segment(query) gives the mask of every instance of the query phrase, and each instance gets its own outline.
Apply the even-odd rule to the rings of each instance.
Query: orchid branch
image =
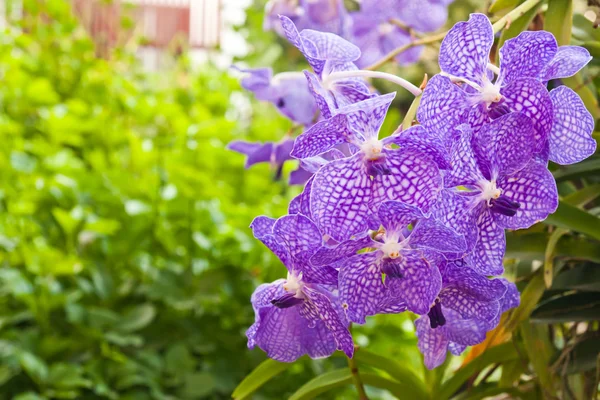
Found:
[[[348,356],[348,365],[351,372],[353,382],[357,390],[358,394],[358,400],[369,400],[364,388],[364,385],[360,376],[358,366],[354,357],[350,359]],[[356,352],[356,345],[355,350]]]

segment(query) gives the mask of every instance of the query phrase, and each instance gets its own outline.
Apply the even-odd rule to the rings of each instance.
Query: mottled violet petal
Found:
[[[334,95],[339,107],[341,107],[356,103],[372,98],[377,97],[377,95],[371,93],[368,87],[364,82],[357,79],[347,79],[345,80],[338,80],[333,83],[334,90]]]
[[[418,347],[424,357],[424,363],[427,368],[431,370],[441,365],[445,360],[449,341],[444,337],[442,328],[434,329],[430,328],[430,321],[428,315],[424,315],[415,321],[416,328],[416,332],[418,339]]]
[[[454,230],[431,218],[419,220],[409,237],[410,247],[418,249],[428,249],[439,252],[446,253],[465,253],[466,247],[464,236],[457,234]]]
[[[507,289],[502,279],[489,279],[482,275],[477,273],[466,265],[462,266],[458,266],[455,262],[446,262],[441,270],[443,285],[445,287],[454,287],[460,289],[462,292],[471,296],[478,301],[487,302],[501,299],[505,294]]]
[[[361,153],[352,157],[334,161],[322,167],[315,175],[312,186],[310,200],[310,206],[312,217],[322,233],[328,235],[337,241],[344,241],[355,235],[359,235],[367,231],[367,217],[369,210],[368,203],[372,195],[372,183],[364,168]]]
[[[330,93],[323,88],[321,83],[315,74],[307,71],[304,71],[308,84],[309,91],[310,91],[314,98],[318,108],[323,118],[330,118],[332,110],[336,110],[336,105],[334,100]]]
[[[464,345],[460,345],[456,343],[452,342],[450,342],[448,348],[453,355],[458,356],[462,354],[466,348],[468,346]]]
[[[416,125],[406,130],[402,131],[382,140],[384,144],[396,144],[403,150],[408,150],[410,149],[418,151],[432,158],[436,163],[440,169],[448,169],[451,167],[447,151],[446,151],[444,142],[438,134],[426,129],[421,125]]]
[[[338,312],[333,306],[329,297],[313,288],[305,287],[304,286],[303,291],[307,298],[304,306],[314,308],[329,331],[331,332],[337,343],[337,348],[345,353],[349,357],[353,357],[354,347],[353,339],[348,329],[348,325],[344,323]]]
[[[417,219],[425,217],[418,207],[397,201],[385,201],[380,204],[377,213],[378,219],[385,229],[387,234],[399,232]]]
[[[343,114],[338,114],[333,117],[316,123],[296,138],[291,155],[296,158],[304,158],[313,157],[326,152],[336,145],[343,142],[350,140],[352,134],[347,127],[347,116]]]
[[[397,270],[401,273],[402,278],[392,278],[397,281],[397,289],[399,297],[403,298],[409,310],[417,314],[426,314],[437,296],[441,288],[441,277],[437,267],[430,265],[428,261],[423,257],[421,251],[405,249],[401,251],[401,256],[393,261]]]
[[[452,286],[443,289],[439,296],[440,300],[445,308],[449,308],[459,313],[462,319],[468,319],[475,318],[485,321],[492,320],[498,313],[500,309],[500,305],[498,301],[480,301],[461,290],[458,287]]]
[[[518,78],[526,77],[537,78],[545,65],[551,61],[557,52],[558,46],[555,38],[551,33],[544,31],[526,31],[519,34],[517,37],[507,40],[499,51],[500,57],[500,74],[499,78],[502,84],[507,84]]]
[[[549,143],[549,157],[552,161],[562,165],[571,164],[581,161],[595,153],[597,144],[592,135],[594,128],[594,119],[583,103],[579,96],[571,89],[565,86],[560,86],[549,93],[554,107],[554,123],[548,139]]]
[[[313,173],[308,171],[301,166],[299,166],[299,167],[291,172],[289,177],[288,184],[291,185],[303,185],[312,177]]]
[[[245,169],[257,163],[264,162],[270,162],[273,152],[273,142],[261,143],[253,143],[242,141],[232,141],[227,146],[228,149],[247,155],[247,158],[245,164]]]
[[[294,215],[287,215],[278,219],[273,226],[273,233],[285,246],[290,255],[296,259],[305,262],[322,246],[322,236],[315,224],[305,216],[300,214]]]
[[[259,216],[252,222],[250,226],[253,230],[254,237],[258,239],[278,257],[282,262],[289,269],[291,262],[290,256],[288,250],[281,242],[281,241],[272,234],[267,232],[269,223],[271,223],[270,218],[262,216]]]
[[[341,259],[353,256],[360,250],[367,248],[373,244],[373,240],[367,235],[362,238],[354,240],[352,239],[341,243],[335,247],[324,247],[317,251],[310,260],[311,264],[316,265],[327,265],[332,264]]]
[[[471,186],[475,185],[484,178],[479,168],[472,145],[472,130],[466,125],[461,125],[459,129],[460,135],[454,144],[451,150],[451,169],[444,174],[444,187],[467,186]]]
[[[443,308],[443,312],[446,318],[446,324],[441,328],[445,337],[450,341],[458,344],[472,346],[480,343],[485,339],[488,325],[485,321],[476,319],[461,319],[458,313],[449,308]]]
[[[310,195],[312,184],[314,178],[314,174],[306,183],[303,191],[290,202],[288,209],[288,214],[301,214],[311,218],[310,205]]]
[[[339,109],[336,113],[345,115],[348,120],[348,126],[367,140],[378,137],[379,130],[385,118],[388,109],[396,94],[397,93],[393,92],[362,101]]]
[[[386,164],[390,171],[390,175],[380,175],[374,177],[372,206],[374,206],[385,200],[395,200],[419,207],[423,212],[427,212],[435,203],[442,188],[442,176],[436,164],[429,157],[424,157],[420,152],[384,149],[383,152],[386,158]]]
[[[476,136],[473,143],[476,157],[483,169],[487,170],[486,175],[493,179],[501,175],[510,175],[526,166],[533,156],[533,150],[531,145],[534,141],[534,131],[532,121],[524,114],[520,112],[514,112],[502,116],[483,126]]]
[[[273,153],[273,160],[277,166],[282,165],[286,161],[292,159],[290,153],[294,145],[294,139],[285,139],[275,144]]]
[[[502,194],[506,196],[510,199],[519,203],[520,207],[514,216],[510,217],[499,214],[495,214],[496,223],[506,229],[525,229],[536,223],[544,220],[549,214],[554,212],[558,205],[558,196],[556,184],[552,175],[544,165],[536,162],[531,162],[527,167],[513,175],[508,177],[503,177],[498,180],[498,187],[502,189]]]
[[[423,92],[421,100],[417,113],[417,118],[419,122],[429,130],[440,133],[445,143],[448,136],[452,134],[453,130],[462,123],[463,114],[469,106],[469,102],[467,93],[455,84],[448,78],[438,74],[432,77],[427,84]]]
[[[243,73],[248,73],[240,81],[242,87],[247,90],[253,92],[258,92],[256,97],[260,100],[266,100],[259,97],[260,90],[265,88],[269,86],[273,75],[272,68],[265,68],[247,69],[239,68],[234,66],[233,68]]]
[[[518,111],[522,112],[532,120],[536,132],[535,139],[535,146],[534,150],[541,150],[551,130],[553,122],[553,110],[552,101],[545,86],[535,79],[527,78],[521,78],[515,80],[507,86],[501,89],[501,94],[503,95],[505,103],[512,111]]]
[[[478,273],[484,275],[498,275],[502,274],[504,269],[502,262],[506,246],[504,230],[495,222],[494,218],[488,210],[484,209],[483,211],[476,211],[478,232],[478,240],[471,254],[467,257],[468,261],[468,266]]]
[[[378,306],[378,313],[385,314],[395,314],[403,312],[407,310],[407,306],[404,300],[399,294],[401,293],[398,287],[400,280],[398,279],[386,279],[385,284],[386,290]]]
[[[468,22],[460,22],[456,23],[446,36],[441,45],[439,57],[439,61],[440,69],[444,72],[458,77],[465,78],[476,83],[481,82],[483,77],[486,76],[486,67],[489,59],[489,55],[494,39],[493,29],[488,17],[483,14],[471,14]]]
[[[382,281],[382,276],[379,262],[381,255],[378,251],[369,253],[358,254],[346,260],[340,269],[339,282],[340,299],[349,319],[353,322],[361,324],[365,324],[365,317],[376,314],[379,310],[379,304],[383,297],[385,291],[385,287]]]
[[[339,36],[335,34],[327,32],[321,32],[310,29],[306,29],[299,33],[305,44],[303,53],[311,58],[322,60],[328,60],[340,62],[351,62],[357,60],[360,56],[360,49],[356,46]]]
[[[592,60],[592,57],[586,48],[579,46],[560,46],[553,59],[545,65],[539,76],[542,81],[548,81],[552,79],[566,78],[574,75]]]
[[[504,296],[500,300],[501,307],[501,311],[505,312],[512,308],[518,307],[520,303],[520,294],[515,284],[510,282],[503,278],[497,280],[503,282],[506,288],[506,292]]]
[[[471,211],[476,203],[476,199],[471,195],[466,192],[461,192],[451,189],[447,189],[442,191],[438,202],[432,210],[432,216],[436,219],[464,236],[466,244],[466,251],[469,251],[476,245],[478,236],[476,222],[478,217]]]
[[[250,227],[252,230],[255,238],[259,238],[273,233],[273,227],[276,221],[275,219],[265,216],[258,216],[251,222]]]

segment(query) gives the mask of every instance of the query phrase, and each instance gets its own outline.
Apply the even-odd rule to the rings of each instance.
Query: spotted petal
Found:
[[[416,328],[416,332],[418,339],[418,347],[424,357],[424,363],[427,368],[431,370],[441,365],[445,360],[449,342],[445,337],[441,328],[435,329],[431,329],[430,322],[428,315],[424,315],[415,321]]]
[[[428,157],[424,157],[422,153],[415,151],[390,150],[384,149],[383,152],[386,158],[386,164],[390,171],[390,175],[379,175],[374,177],[372,207],[386,200],[395,200],[416,206],[424,212],[428,212],[435,203],[442,188],[442,176],[435,162]]]
[[[466,247],[464,236],[456,233],[456,231],[431,218],[420,220],[412,231],[409,237],[409,243],[412,248],[427,249],[443,253],[465,253]]]
[[[443,312],[446,319],[446,324],[442,327],[437,329],[442,329],[445,337],[450,341],[458,344],[472,346],[480,343],[485,339],[488,327],[487,321],[476,319],[462,319],[458,313],[451,309],[443,307]]]
[[[471,14],[468,22],[458,22],[454,26],[448,33],[441,44],[439,59],[440,68],[444,72],[458,77],[465,78],[476,83],[481,82],[482,78],[486,73],[486,69],[489,58],[489,54],[494,40],[494,36],[492,26],[488,18],[483,14]]]
[[[388,109],[396,94],[395,92],[379,96],[346,106],[336,111],[338,113],[347,116],[349,127],[360,135],[365,139],[377,139],[380,128],[385,118]]]
[[[506,280],[502,278],[499,280],[504,284],[506,288],[506,292],[500,301],[501,307],[501,311],[505,312],[512,308],[518,307],[520,303],[520,294],[515,284]]]
[[[379,262],[381,255],[378,251],[369,253],[358,254],[348,259],[340,269],[339,284],[340,298],[348,316],[351,321],[361,324],[365,323],[365,317],[376,314],[379,310],[379,304],[383,297],[385,291],[385,287],[382,281],[382,276]]]
[[[425,217],[418,207],[397,201],[383,201],[377,210],[377,215],[380,222],[388,233],[395,232],[399,232],[410,224],[416,220]]]
[[[532,162],[522,170],[509,177],[504,177],[498,180],[498,187],[501,188],[503,194],[513,201],[519,202],[520,206],[515,215],[511,217],[498,214],[495,215],[495,219],[498,225],[506,229],[525,229],[536,223],[544,220],[549,214],[554,212],[558,205],[558,196],[556,184],[552,175],[544,165],[536,162]]]
[[[444,143],[450,142],[450,138],[455,128],[463,122],[464,115],[469,106],[468,94],[446,77],[441,75],[435,75],[427,84],[423,92],[419,107],[417,113],[417,119],[423,126],[429,130],[440,134]]]
[[[292,199],[289,205],[288,210],[288,214],[301,214],[311,218],[310,203],[310,195],[312,186],[312,182],[314,178],[314,174],[306,183],[304,188],[302,192],[297,196]]]
[[[308,84],[309,91],[312,95],[323,118],[330,118],[332,110],[336,110],[336,105],[333,98],[331,94],[323,88],[321,83],[316,75],[308,71],[304,71]]]
[[[524,114],[520,112],[514,112],[502,116],[488,124],[484,125],[477,135],[474,141],[475,154],[481,168],[488,179],[493,179],[499,176],[513,174],[524,167],[532,159],[533,151],[531,145],[534,140],[534,131],[532,121]]]
[[[449,188],[459,186],[471,186],[475,185],[484,178],[479,168],[472,144],[472,130],[466,125],[462,125],[457,129],[461,134],[451,148],[451,169],[444,174],[444,186]]]
[[[532,120],[536,132],[535,137],[535,151],[540,151],[543,147],[551,130],[553,122],[553,110],[552,101],[545,86],[540,82],[534,79],[528,78],[521,78],[515,80],[507,86],[501,89],[501,93],[504,98],[505,104],[509,107],[511,111],[518,111],[522,112]]]
[[[362,154],[359,153],[352,157],[334,161],[322,167],[317,173],[313,181],[310,200],[310,207],[313,219],[323,234],[327,235],[340,242],[348,239],[352,236],[364,233],[367,229],[367,218],[369,211],[368,203],[372,195],[372,185],[371,180],[365,169],[362,159]]]
[[[296,138],[291,155],[296,158],[307,158],[316,156],[324,153],[332,148],[336,145],[350,140],[352,134],[347,127],[347,115],[339,114],[333,117],[316,123]]]
[[[592,60],[592,57],[586,48],[578,46],[560,46],[553,59],[544,67],[539,76],[542,81],[548,81],[552,79],[557,79],[569,77],[574,75]]]
[[[358,239],[352,239],[341,243],[334,247],[324,247],[317,251],[310,260],[311,264],[316,265],[330,265],[342,259],[350,257],[356,254],[360,250],[367,248],[373,244],[373,240],[368,235]]]
[[[465,192],[461,192],[451,189],[441,190],[441,194],[438,202],[432,210],[432,216],[446,226],[451,228],[465,237],[466,252],[470,252],[477,242],[477,230],[476,223],[477,217],[472,211],[476,201],[474,197]]]
[[[484,275],[500,275],[504,271],[502,261],[504,256],[506,244],[504,231],[496,222],[487,208],[481,207],[474,211],[477,216],[478,238],[476,245],[469,256],[467,256],[468,266],[478,273]]]
[[[500,305],[497,300],[489,301],[481,301],[467,293],[463,292],[459,287],[451,286],[443,289],[440,293],[439,297],[444,307],[449,308],[459,313],[462,319],[476,318],[486,321],[492,320],[498,313],[500,309]]]
[[[316,289],[311,288],[304,286],[303,291],[307,298],[303,306],[313,308],[318,315],[320,319],[331,333],[335,339],[338,349],[343,351],[348,357],[352,357],[354,350],[354,343],[347,324],[333,305],[331,297]]]
[[[521,33],[516,37],[506,41],[500,51],[500,74],[499,79],[503,84],[507,84],[518,78],[526,77],[537,78],[540,74],[545,66],[553,59],[557,51],[558,47],[556,40],[551,33],[544,31],[526,31]]]
[[[478,301],[485,302],[495,301],[500,299],[507,293],[506,285],[502,279],[490,279],[483,275],[477,273],[467,265],[461,265],[460,267],[456,261],[448,261],[440,268],[444,287],[452,287],[457,288],[462,292],[472,297]]]
[[[586,108],[579,96],[571,89],[565,86],[560,86],[549,93],[554,107],[554,122],[549,137],[549,157],[552,161],[562,165],[571,164],[578,162],[592,155],[596,149],[596,141],[591,137],[594,129],[594,120],[592,116]]]
[[[420,251],[414,250],[402,250],[399,258],[390,263],[389,267],[395,269],[395,275],[400,275],[401,277],[391,279],[398,280],[396,289],[399,297],[403,298],[409,310],[417,314],[423,314],[427,313],[438,294],[441,288],[441,277],[437,267],[433,266],[425,259]]]
[[[432,158],[436,163],[440,169],[449,169],[451,166],[444,142],[439,134],[433,132],[425,128],[421,125],[416,125],[406,130],[402,131],[384,139],[383,144],[396,144],[403,150],[416,150]]]

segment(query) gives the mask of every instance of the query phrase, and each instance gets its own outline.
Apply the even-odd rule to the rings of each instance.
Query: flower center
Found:
[[[481,97],[482,101],[486,103],[488,107],[490,104],[499,102],[502,98],[502,95],[500,93],[500,86],[494,84],[486,78],[481,86]]]
[[[502,193],[501,189],[497,188],[495,180],[490,181],[483,181],[478,184],[481,190],[481,198],[486,201],[488,205],[490,205],[490,201],[494,199],[498,199]]]
[[[289,293],[294,295],[294,297],[299,298],[304,298],[304,295],[302,291],[304,284],[302,281],[302,275],[301,273],[297,275],[292,272],[288,272],[286,281],[283,286],[284,290]]]
[[[368,140],[361,145],[361,151],[364,153],[367,160],[374,160],[378,159],[382,156],[382,152],[383,146],[382,142],[376,138],[373,138]]]

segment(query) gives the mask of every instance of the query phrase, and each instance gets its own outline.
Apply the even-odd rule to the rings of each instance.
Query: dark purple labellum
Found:
[[[386,157],[382,156],[378,158],[371,160],[367,160],[366,163],[367,168],[367,172],[370,176],[387,175],[391,173],[390,169],[387,167],[385,158]]]
[[[285,100],[283,98],[279,98],[277,101],[276,106],[279,108],[283,108],[285,105]]]
[[[278,298],[271,300],[271,304],[279,308],[288,308],[299,304],[304,301],[303,299],[295,297],[295,295],[291,293],[287,293],[282,296]]]
[[[444,317],[439,299],[436,299],[434,306],[430,310],[428,314],[430,321],[430,325],[432,329],[445,325],[446,321],[445,317]]]
[[[501,102],[502,103],[498,103],[492,104],[488,112],[489,117],[492,119],[496,119],[500,117],[509,113],[510,111],[509,107]]]
[[[497,199],[491,200],[491,211],[497,213],[507,216],[514,216],[520,207],[520,203],[510,200],[506,195],[502,195]]]
[[[382,272],[391,278],[402,278],[403,274],[401,272],[399,267],[399,263],[398,263],[391,259],[385,258],[382,261]]]

